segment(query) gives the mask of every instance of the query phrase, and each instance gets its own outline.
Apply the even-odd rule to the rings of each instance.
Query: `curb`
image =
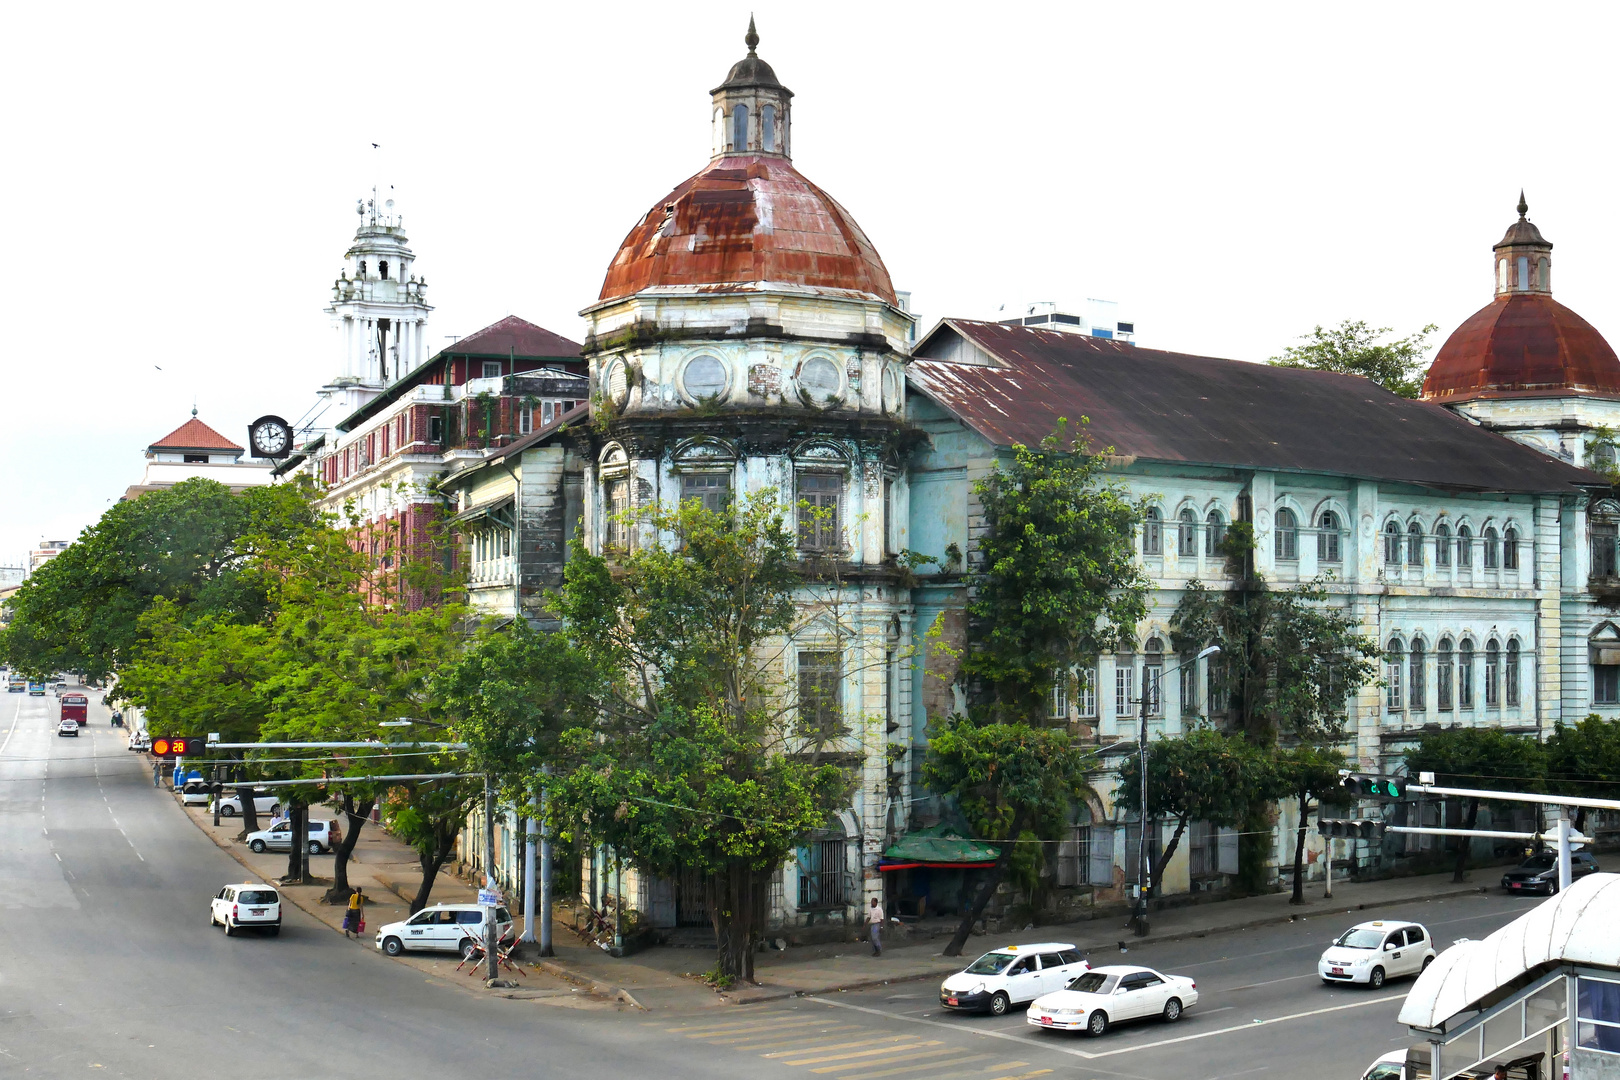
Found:
[[[648,1010],[623,987],[600,983],[551,961],[539,961],[532,966],[580,987],[595,996],[629,1005],[644,1012]],[[188,811],[182,806],[183,815],[208,838],[256,877],[264,877],[248,864],[232,843],[223,841],[206,828],[202,828]],[[335,933],[340,932],[293,896],[283,893],[284,897],[323,927]],[[392,894],[409,904],[409,899],[403,896],[394,886],[392,881],[381,882]],[[456,989],[466,989],[458,984],[449,982]],[[499,996],[511,998],[515,995],[508,993]]]

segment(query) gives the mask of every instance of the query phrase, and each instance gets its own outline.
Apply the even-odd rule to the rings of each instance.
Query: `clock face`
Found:
[[[254,423],[250,429],[250,437],[255,454],[262,457],[275,457],[284,456],[289,450],[291,439],[290,427],[278,417],[264,417]]]

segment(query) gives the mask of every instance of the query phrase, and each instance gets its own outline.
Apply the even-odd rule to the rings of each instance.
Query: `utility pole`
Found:
[[[534,830],[535,826],[535,819],[531,817],[524,817],[525,841],[525,867],[523,896],[524,906],[524,931],[519,941],[526,944],[535,944],[536,900],[535,896],[536,876],[537,834]]]
[[[484,782],[485,846],[486,887],[492,894],[495,888],[494,867],[494,830],[495,792],[487,773]],[[487,909],[485,936],[487,978],[491,980],[498,978],[498,942],[497,907],[492,902]]]
[[[539,953],[542,958],[555,956],[552,940],[553,905],[552,886],[552,846],[549,827],[545,816],[547,807],[547,792],[542,788],[541,806],[542,818],[540,823],[541,831],[541,917],[539,940]]]

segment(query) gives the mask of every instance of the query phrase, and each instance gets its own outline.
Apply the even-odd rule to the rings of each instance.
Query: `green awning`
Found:
[[[940,825],[908,834],[883,852],[885,859],[920,864],[969,864],[992,863],[999,858],[1000,852],[997,847],[962,837],[955,831]]]

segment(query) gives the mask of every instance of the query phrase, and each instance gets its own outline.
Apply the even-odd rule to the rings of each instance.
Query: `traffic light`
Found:
[[[1325,837],[1338,837],[1354,839],[1379,840],[1384,836],[1385,822],[1372,819],[1360,819],[1340,820],[1319,818],[1318,827],[1319,834]]]
[[[1368,774],[1352,774],[1344,777],[1340,783],[1346,792],[1354,796],[1390,799],[1404,799],[1409,781],[1404,777],[1383,776]]]
[[[196,756],[205,753],[206,746],[203,739],[192,736],[173,736],[171,737],[154,737],[151,742],[151,752],[153,756],[161,758]]]

